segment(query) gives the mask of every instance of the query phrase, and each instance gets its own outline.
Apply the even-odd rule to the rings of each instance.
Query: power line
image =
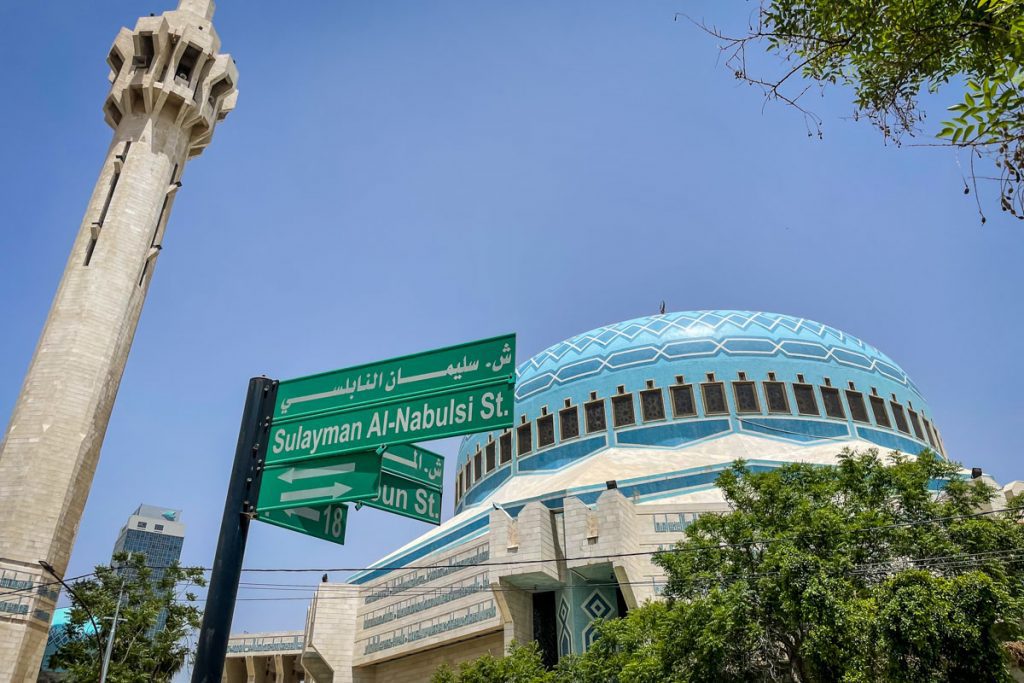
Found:
[[[1005,550],[921,558],[896,558],[890,562],[864,563],[845,570],[828,572],[832,576],[868,576],[874,574],[887,574],[913,568],[918,565],[946,569],[977,565],[986,560],[1000,560],[1006,564],[1016,564],[1024,562],[1024,549],[1009,549]],[[519,592],[527,589],[512,587],[490,586],[440,586],[428,589],[397,591],[388,597],[401,596],[405,598],[436,596],[451,594],[466,595],[501,592]],[[701,576],[691,578],[692,582],[722,585],[744,579],[764,578],[780,576],[783,572],[773,571],[769,572],[738,572],[717,577]],[[324,601],[360,599],[357,595],[329,595],[315,594],[315,588],[311,586],[305,589],[314,593],[307,596],[239,597],[238,601],[287,601],[310,600]],[[627,585],[652,586],[668,583],[666,578],[652,576],[643,581],[616,581],[601,583],[586,583],[587,588],[623,586]],[[907,564],[913,567],[901,566]]]
[[[242,568],[243,573],[322,573],[327,572],[402,571],[410,572],[422,569],[445,569],[455,571],[465,568],[513,566],[549,563],[650,556],[658,554],[696,553],[732,549],[741,549],[756,545],[784,542],[792,542],[808,536],[822,535],[828,532],[803,532],[793,535],[762,538],[729,543],[723,542],[691,547],[674,547],[659,549],[572,557],[475,562],[453,564],[383,565],[368,567],[269,568]],[[968,513],[929,518],[847,530],[851,534],[873,533],[900,528],[908,528],[950,521],[968,519],[1007,512],[1022,513],[1024,509],[1007,507]],[[58,585],[57,581],[22,589],[0,593],[0,597],[37,590],[41,586]],[[151,569],[166,569],[176,565],[146,565]],[[72,581],[93,576],[96,571],[66,580]],[[200,567],[202,571],[209,572],[212,568]],[[241,582],[241,586],[253,582]]]
[[[41,588],[60,585],[60,581],[49,582],[33,584],[32,586],[4,592],[0,592],[0,597],[4,597],[14,595],[37,592]],[[76,581],[93,576],[97,573],[95,571],[81,575],[64,579],[65,582]]]
[[[459,564],[383,565],[367,567],[273,568],[243,568],[242,572],[255,573],[308,573],[418,570],[419,569],[448,569],[468,567],[490,567],[522,565],[642,556],[648,556],[663,553],[705,552],[714,550],[744,548],[754,545],[794,541],[806,536],[822,535],[828,532],[803,532],[790,536],[780,536],[729,543],[725,542],[715,543],[700,547],[675,547],[656,550],[601,554],[576,557],[512,560]],[[900,528],[906,528],[962,519],[966,519],[1006,512],[1022,513],[1024,509],[1016,508],[998,508],[990,510],[917,520],[848,530],[849,533],[869,533]]]

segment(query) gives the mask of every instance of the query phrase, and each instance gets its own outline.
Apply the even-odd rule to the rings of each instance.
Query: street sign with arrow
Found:
[[[310,506],[376,497],[378,493],[382,458],[373,451],[363,452],[323,458],[305,463],[267,468],[263,473],[257,505],[258,512]]]
[[[324,505],[291,508],[258,512],[256,518],[261,521],[339,544],[344,544],[347,519],[348,506],[344,504],[330,504]]]

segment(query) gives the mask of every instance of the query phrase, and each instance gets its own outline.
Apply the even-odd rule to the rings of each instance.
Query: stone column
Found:
[[[51,578],[38,563],[45,560],[62,576],[66,570],[116,394],[163,241],[167,221],[187,160],[208,146],[215,125],[235,106],[237,72],[230,57],[219,53],[220,41],[210,22],[214,8],[210,0],[183,0],[180,10],[138,20],[135,30],[121,29],[108,55],[112,86],[104,107],[105,119],[115,132],[0,447],[0,586],[13,580],[24,590],[0,600],[0,682],[36,680],[56,597]]]

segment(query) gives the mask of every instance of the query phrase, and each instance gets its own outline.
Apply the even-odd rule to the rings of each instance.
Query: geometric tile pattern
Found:
[[[607,617],[612,611],[612,607],[603,597],[598,590],[594,590],[586,599],[582,605],[585,612],[593,619],[598,619]]]
[[[907,375],[894,361],[861,340],[829,326],[802,318],[762,312],[738,311],[688,311],[634,319],[596,329],[557,344],[521,364],[517,370],[516,398],[522,400],[550,388],[610,370],[653,364],[659,361],[720,356],[780,356],[823,362],[833,362],[880,375],[917,391]]]
[[[589,649],[597,635],[597,630],[594,620],[607,618],[613,615],[613,608],[605,599],[596,588],[583,602],[582,606],[584,611],[590,618],[588,624],[583,631],[583,646],[584,650]]]
[[[564,596],[560,598],[557,616],[558,620],[559,642],[559,649],[560,657],[568,656],[571,652],[571,627],[568,621],[570,613],[570,608],[568,603]]]

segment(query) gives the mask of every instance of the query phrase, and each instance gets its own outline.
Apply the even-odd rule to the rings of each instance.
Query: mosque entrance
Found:
[[[556,606],[555,591],[533,593],[532,597],[533,603],[533,636],[540,649],[543,665],[549,669],[553,668],[558,663],[557,635]]]

